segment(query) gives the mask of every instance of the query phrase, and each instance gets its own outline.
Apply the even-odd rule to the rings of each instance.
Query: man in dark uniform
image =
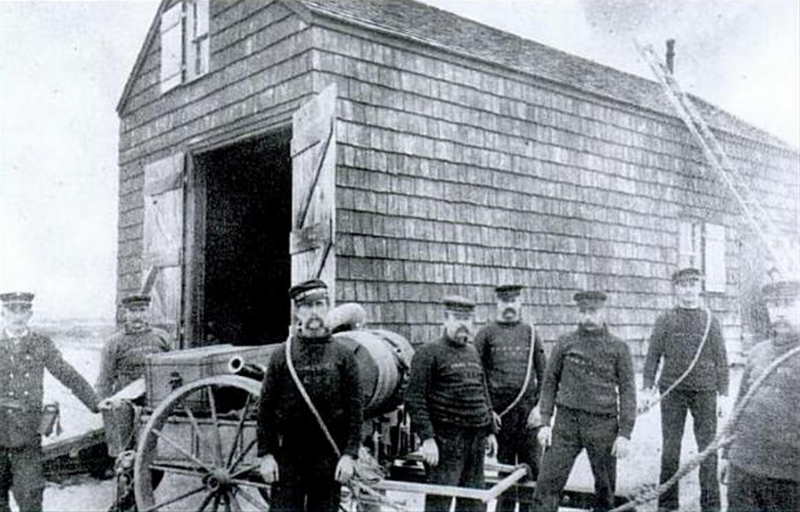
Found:
[[[330,305],[327,287],[321,280],[311,280],[292,287],[289,293],[295,307],[295,334],[291,340],[291,362],[311,401],[323,420],[341,455],[337,454],[298,389],[290,372],[285,350],[276,351],[270,359],[263,383],[260,399],[257,426],[258,454],[261,458],[260,472],[265,482],[272,483],[271,512],[336,511],[339,506],[341,486],[353,476],[358,453],[363,415],[363,398],[356,360],[352,352],[332,338],[325,321]]]
[[[546,358],[541,340],[531,324],[522,322],[522,285],[502,285],[495,288],[497,299],[497,320],[482,328],[476,336],[475,345],[485,370],[496,422],[499,427],[497,461],[507,464],[527,463],[531,471],[531,479],[535,481],[538,475],[541,451],[536,435],[536,429],[542,425],[537,405],[539,396],[539,386],[543,379],[546,365]],[[497,508],[498,512],[510,512],[514,510],[517,499],[510,490],[500,497]],[[530,510],[529,504],[520,502],[520,512]]]
[[[795,356],[788,359],[765,379],[749,400],[737,423],[733,442],[723,453],[723,460],[729,459],[728,476],[728,510],[732,512],[783,512],[800,510],[800,395],[800,356]],[[800,281],[776,281],[764,287],[764,295],[772,332],[769,339],[755,346],[749,354],[737,399],[738,406],[754,383],[777,358],[800,346]],[[727,466],[723,463],[723,474]]]
[[[600,291],[583,291],[573,295],[580,314],[580,322],[577,330],[559,339],[551,355],[542,387],[540,402],[542,422],[538,437],[541,444],[550,448],[545,452],[534,496],[534,511],[556,511],[575,459],[585,447],[595,481],[595,511],[605,511],[613,508],[616,479],[616,458],[625,458],[636,415],[636,398],[635,379],[630,351],[626,343],[610,334],[605,319],[606,294]],[[550,424],[556,404],[558,408],[554,426],[551,431]]]
[[[133,295],[123,298],[122,303],[124,310],[124,329],[106,341],[102,351],[99,375],[95,387],[99,399],[106,399],[122,389],[132,382],[144,376],[146,359],[148,355],[170,351],[170,344],[164,333],[151,328],[149,322],[149,313],[150,297],[145,295]]]
[[[674,273],[672,277],[678,306],[661,314],[657,319],[651,335],[643,373],[645,404],[653,403],[656,396],[654,385],[659,362],[664,361],[658,385],[661,394],[683,376],[683,380],[661,400],[662,448],[660,483],[668,480],[679,468],[681,446],[687,412],[691,411],[698,451],[702,451],[715,437],[717,428],[717,417],[721,412],[722,404],[717,395],[727,396],[729,381],[726,350],[720,324],[707,308],[701,307],[700,296],[702,286],[700,270],[686,267]],[[720,505],[720,492],[717,477],[717,455],[712,453],[701,465],[699,473],[701,494],[700,503],[703,512],[719,511]],[[679,487],[677,483],[659,497],[659,511],[679,510]]]
[[[51,339],[45,336],[31,331],[27,326],[32,314],[33,293],[15,292],[0,294],[2,305],[2,331],[0,335],[0,512],[9,512],[9,491],[13,488],[14,496],[20,510],[26,512],[41,512],[44,486],[40,428],[42,408],[44,369],[48,371],[75,394],[92,412],[97,412],[97,400],[91,387],[77,371],[63,359],[62,355]]]
[[[406,406],[411,418],[411,423],[422,442],[420,451],[426,464],[428,482],[432,484],[451,485],[483,489],[484,483],[484,458],[488,445],[490,454],[496,450],[496,440],[493,433],[492,408],[482,364],[472,341],[475,303],[463,297],[449,296],[444,299],[444,335],[440,339],[424,345],[417,350],[412,360],[409,386],[406,395]],[[425,511],[448,512],[453,498],[428,494],[425,500]],[[455,511],[484,510],[485,506],[480,501],[458,498]]]

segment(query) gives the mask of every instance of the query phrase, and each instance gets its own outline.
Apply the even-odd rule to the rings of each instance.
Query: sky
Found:
[[[40,318],[113,318],[115,297],[117,236],[117,162],[118,122],[115,107],[159,3],[151,0],[29,2],[0,0],[0,291],[26,289],[37,293],[36,310]],[[647,66],[638,58],[632,38],[651,44],[662,55],[665,39],[676,38],[676,75],[684,88],[800,148],[800,1],[791,0],[427,0],[431,4],[475,20],[624,71],[650,77]]]

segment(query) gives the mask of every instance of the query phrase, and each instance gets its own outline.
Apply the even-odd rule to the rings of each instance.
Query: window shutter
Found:
[[[161,63],[160,74],[161,92],[165,93],[180,84],[182,80],[183,48],[183,3],[179,2],[164,12],[161,17],[160,33],[161,39]]]
[[[706,292],[725,293],[727,284],[725,250],[726,252],[726,234],[724,226],[712,224],[705,224],[705,242],[704,269],[706,280]]]
[[[178,339],[181,315],[182,282],[183,270],[182,261],[184,242],[184,190],[183,186],[184,154],[178,153],[169,157],[156,161],[145,166],[145,181],[144,185],[145,207],[143,263],[147,273],[144,283],[150,287],[151,309],[154,324],[163,327],[173,335],[173,339]]]
[[[292,285],[314,277],[322,279],[329,285],[331,297],[335,297],[335,204],[336,132],[335,111],[337,94],[335,84],[332,84],[298,110],[293,117],[293,131],[291,144],[292,166],[292,219],[293,229],[290,236],[291,270]]]

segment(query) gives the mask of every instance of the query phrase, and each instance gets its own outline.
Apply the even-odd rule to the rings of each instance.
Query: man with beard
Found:
[[[475,304],[471,300],[457,296],[448,296],[443,300],[444,312],[444,332],[442,337],[419,348],[413,357],[408,389],[406,395],[406,405],[412,424],[422,443],[420,452],[426,465],[427,479],[430,484],[451,485],[484,489],[484,457],[487,450],[492,454],[496,448],[496,440],[493,433],[492,409],[482,365],[472,341]],[[448,512],[453,498],[428,494],[425,500],[425,511]],[[480,501],[457,498],[455,511],[480,511],[486,508]]]
[[[14,496],[19,509],[26,512],[42,512],[44,481],[42,470],[42,458],[40,426],[42,414],[43,382],[45,369],[75,394],[90,411],[97,412],[97,399],[90,384],[66,361],[52,340],[45,336],[31,331],[27,326],[32,314],[32,301],[35,294],[24,292],[0,294],[2,305],[2,329],[0,333],[0,512],[9,512],[9,491],[13,488]]]
[[[654,402],[657,394],[654,385],[659,362],[664,361],[658,385],[660,393],[674,387],[661,401],[662,449],[660,483],[666,482],[678,469],[687,412],[691,412],[698,451],[702,451],[715,438],[718,418],[724,407],[718,396],[727,396],[729,381],[726,349],[719,322],[707,308],[701,307],[702,275],[698,269],[684,268],[674,273],[672,279],[678,306],[663,313],[657,319],[651,335],[643,373],[644,399],[645,407]],[[720,491],[717,479],[717,455],[712,453],[701,465],[699,473],[700,485],[700,504],[703,512],[719,511],[720,505]],[[659,511],[679,510],[679,484],[677,483],[659,496]]]
[[[295,333],[291,339],[290,362],[284,349],[271,355],[261,390],[257,423],[258,454],[261,459],[259,470],[265,482],[272,484],[270,510],[274,512],[335,511],[339,508],[341,485],[353,476],[358,455],[363,414],[363,398],[356,360],[352,352],[332,338],[325,321],[330,305],[327,286],[323,281],[315,279],[293,286],[288,294],[294,302]],[[298,388],[292,375],[289,364],[293,366],[297,376],[342,455],[337,454]]]
[[[476,336],[475,344],[485,370],[496,422],[498,426],[498,462],[514,465],[520,463],[527,464],[531,471],[531,479],[535,481],[538,475],[541,450],[536,437],[536,429],[541,426],[537,406],[540,386],[545,372],[546,358],[541,340],[531,324],[522,322],[522,285],[502,285],[495,288],[497,299],[497,320],[480,330]],[[512,512],[518,499],[511,492],[507,492],[499,499],[497,508],[498,512]],[[520,502],[520,512],[529,510],[529,504]]]
[[[607,511],[613,507],[616,478],[616,459],[627,456],[629,440],[635,423],[636,409],[635,379],[630,351],[626,343],[609,333],[605,320],[605,308],[606,294],[600,291],[582,291],[573,295],[580,315],[578,330],[559,339],[553,350],[542,387],[540,402],[542,423],[538,436],[539,442],[549,449],[545,452],[534,496],[534,511],[556,511],[575,459],[585,447],[595,481],[595,511]],[[555,423],[551,430],[550,424],[556,404],[558,408]]]
[[[728,510],[732,512],[779,512],[800,510],[800,396],[800,357],[795,356],[788,359],[767,377],[748,401],[735,427],[735,436],[731,445],[723,454],[722,473],[728,472]],[[763,293],[771,325],[771,335],[769,339],[755,346],[749,354],[737,399],[737,406],[750,390],[752,385],[775,359],[800,346],[800,281],[777,281],[764,287]],[[730,461],[726,469],[726,458]]]

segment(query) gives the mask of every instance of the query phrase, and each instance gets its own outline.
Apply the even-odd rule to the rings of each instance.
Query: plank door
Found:
[[[145,204],[143,266],[145,275],[141,292],[151,295],[151,323],[168,331],[176,347],[180,345],[182,304],[184,232],[184,176],[185,158],[183,153],[178,153],[146,165],[145,170],[144,192]]]
[[[313,99],[301,107],[293,116],[291,148],[292,166],[292,231],[290,237],[291,271],[291,284],[293,285],[308,279],[320,278],[328,284],[332,301],[335,296],[335,185],[336,159],[336,117],[335,112],[337,92],[334,84],[327,87]]]

